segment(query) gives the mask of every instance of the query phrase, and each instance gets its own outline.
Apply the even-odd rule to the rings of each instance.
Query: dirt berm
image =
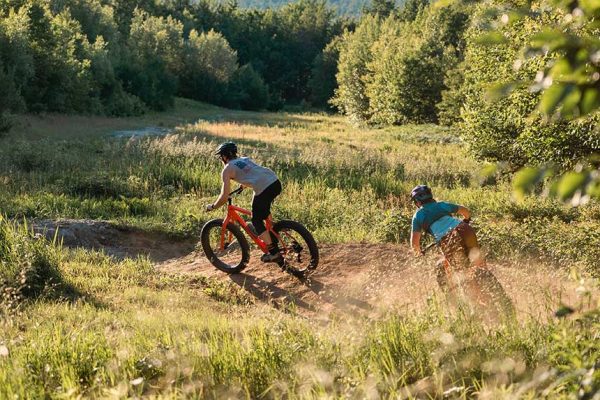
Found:
[[[333,316],[374,317],[392,308],[402,309],[406,312],[413,312],[425,306],[430,298],[439,292],[433,272],[436,255],[414,259],[407,245],[360,243],[338,244],[319,244],[321,259],[317,269],[305,283],[282,271],[275,264],[261,264],[258,253],[253,251],[250,263],[242,274],[228,275],[214,268],[193,241],[178,241],[163,234],[146,232],[126,227],[119,227],[106,222],[86,220],[71,220],[51,221],[47,220],[33,223],[34,230],[52,240],[55,236],[65,247],[81,247],[102,251],[117,258],[148,256],[162,272],[207,277],[238,285],[263,302],[279,307],[292,305],[297,312],[314,318],[327,319]],[[561,302],[576,307],[582,303],[578,293],[582,292],[581,282],[569,281],[567,272],[535,261],[524,261],[519,263],[490,262],[490,267],[513,301],[520,316],[532,315],[538,318],[548,318]]]

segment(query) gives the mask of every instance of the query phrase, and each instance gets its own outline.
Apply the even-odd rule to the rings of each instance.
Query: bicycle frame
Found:
[[[225,237],[227,230],[226,228],[229,223],[238,223],[248,235],[253,240],[263,253],[267,253],[268,249],[267,244],[252,231],[244,219],[239,215],[241,214],[250,216],[252,215],[251,211],[233,205],[231,195],[237,194],[242,191],[238,189],[231,193],[228,199],[227,215],[222,225],[220,243],[220,249],[224,251],[225,245]],[[268,232],[275,236],[278,241],[284,244],[282,238],[273,229],[273,222],[272,217],[270,214],[265,221],[265,225]]]

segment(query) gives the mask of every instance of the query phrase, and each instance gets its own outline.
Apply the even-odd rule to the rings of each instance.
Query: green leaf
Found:
[[[478,175],[479,184],[482,185],[488,184],[488,182],[492,181],[496,174],[498,173],[499,169],[499,164],[493,163],[492,164],[488,164],[481,168]]]
[[[573,88],[569,85],[555,83],[545,90],[542,95],[539,103],[538,108],[541,113],[545,115],[549,115],[554,113],[563,100],[570,92]]]
[[[578,190],[583,189],[588,177],[587,173],[571,171],[562,176],[558,183],[558,185],[556,189],[558,198],[563,201],[570,199]]]
[[[578,113],[578,108],[579,102],[581,98],[581,93],[580,89],[573,85],[573,89],[566,95],[562,102],[561,111],[562,116],[566,118],[570,118],[576,116]]]
[[[568,39],[567,35],[557,30],[551,30],[547,29],[537,34],[533,35],[530,41],[532,47],[537,48],[545,47],[546,46],[552,49],[556,49],[562,47],[568,43]]]
[[[587,14],[591,15],[595,14],[600,13],[600,0],[580,0],[579,4],[581,9]]]
[[[580,113],[583,115],[588,114],[597,109],[600,108],[600,90],[593,88],[587,88],[584,93],[580,105]]]
[[[555,311],[555,316],[558,318],[562,318],[574,313],[575,310],[567,305],[561,304],[558,310]]]
[[[588,186],[587,190],[587,194],[591,197],[600,200],[600,175],[597,175]]]
[[[573,71],[571,66],[568,60],[564,58],[559,58],[554,64],[551,69],[551,74],[553,78],[559,78],[564,75],[568,75],[572,73]]]
[[[531,192],[536,184],[543,178],[544,174],[544,170],[540,168],[532,167],[525,167],[518,171],[515,175],[513,179],[513,189],[515,194],[517,198],[521,199],[527,194]]]

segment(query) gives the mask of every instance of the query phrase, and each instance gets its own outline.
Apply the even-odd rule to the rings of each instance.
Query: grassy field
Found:
[[[435,126],[409,126],[381,129],[351,127],[341,117],[316,114],[300,114],[235,112],[180,100],[173,112],[129,119],[114,119],[52,116],[23,116],[15,130],[0,140],[0,210],[7,218],[0,223],[0,278],[2,293],[0,352],[0,398],[154,397],[165,398],[381,398],[439,397],[526,398],[591,396],[600,389],[599,311],[568,318],[522,321],[490,327],[464,314],[448,314],[441,303],[432,298],[427,313],[408,315],[392,311],[382,320],[333,321],[325,326],[297,315],[293,309],[282,312],[258,302],[245,291],[213,280],[169,275],[156,271],[149,259],[118,260],[93,251],[64,249],[34,238],[10,220],[76,218],[100,219],[184,238],[196,235],[204,221],[215,216],[202,210],[218,194],[220,165],[211,153],[218,142],[233,138],[241,144],[241,152],[275,169],[284,183],[284,192],[275,208],[276,217],[289,217],[305,223],[321,242],[406,242],[413,208],[406,194],[415,183],[430,183],[437,197],[472,207],[476,224],[490,257],[502,259],[538,258],[564,268],[597,274],[600,255],[600,205],[592,203],[576,209],[534,196],[516,203],[506,177],[481,178],[482,165],[469,157],[456,132]],[[115,138],[111,132],[147,126],[174,127],[172,134],[159,137]]]

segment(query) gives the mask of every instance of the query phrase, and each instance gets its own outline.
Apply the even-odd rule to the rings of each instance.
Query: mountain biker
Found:
[[[485,261],[479,247],[476,235],[473,229],[469,224],[471,215],[470,210],[463,206],[446,202],[439,202],[434,199],[431,189],[425,185],[418,185],[411,192],[411,197],[418,209],[415,213],[412,220],[411,245],[417,255],[423,254],[420,244],[420,240],[423,232],[431,233],[440,247],[446,260],[450,266],[458,269],[467,268],[472,265],[476,267],[485,266]],[[454,217],[455,213],[461,215],[463,220]]]
[[[237,146],[234,142],[229,141],[219,145],[214,153],[224,165],[222,172],[222,186],[220,195],[214,203],[206,206],[206,211],[212,211],[226,203],[230,192],[231,180],[238,182],[243,186],[252,188],[254,192],[252,203],[252,223],[258,236],[267,246],[268,252],[261,257],[262,262],[280,262],[282,258],[277,242],[273,242],[270,234],[267,230],[264,221],[270,214],[273,201],[282,191],[281,183],[275,173],[270,169],[257,164],[247,157],[238,157]]]

